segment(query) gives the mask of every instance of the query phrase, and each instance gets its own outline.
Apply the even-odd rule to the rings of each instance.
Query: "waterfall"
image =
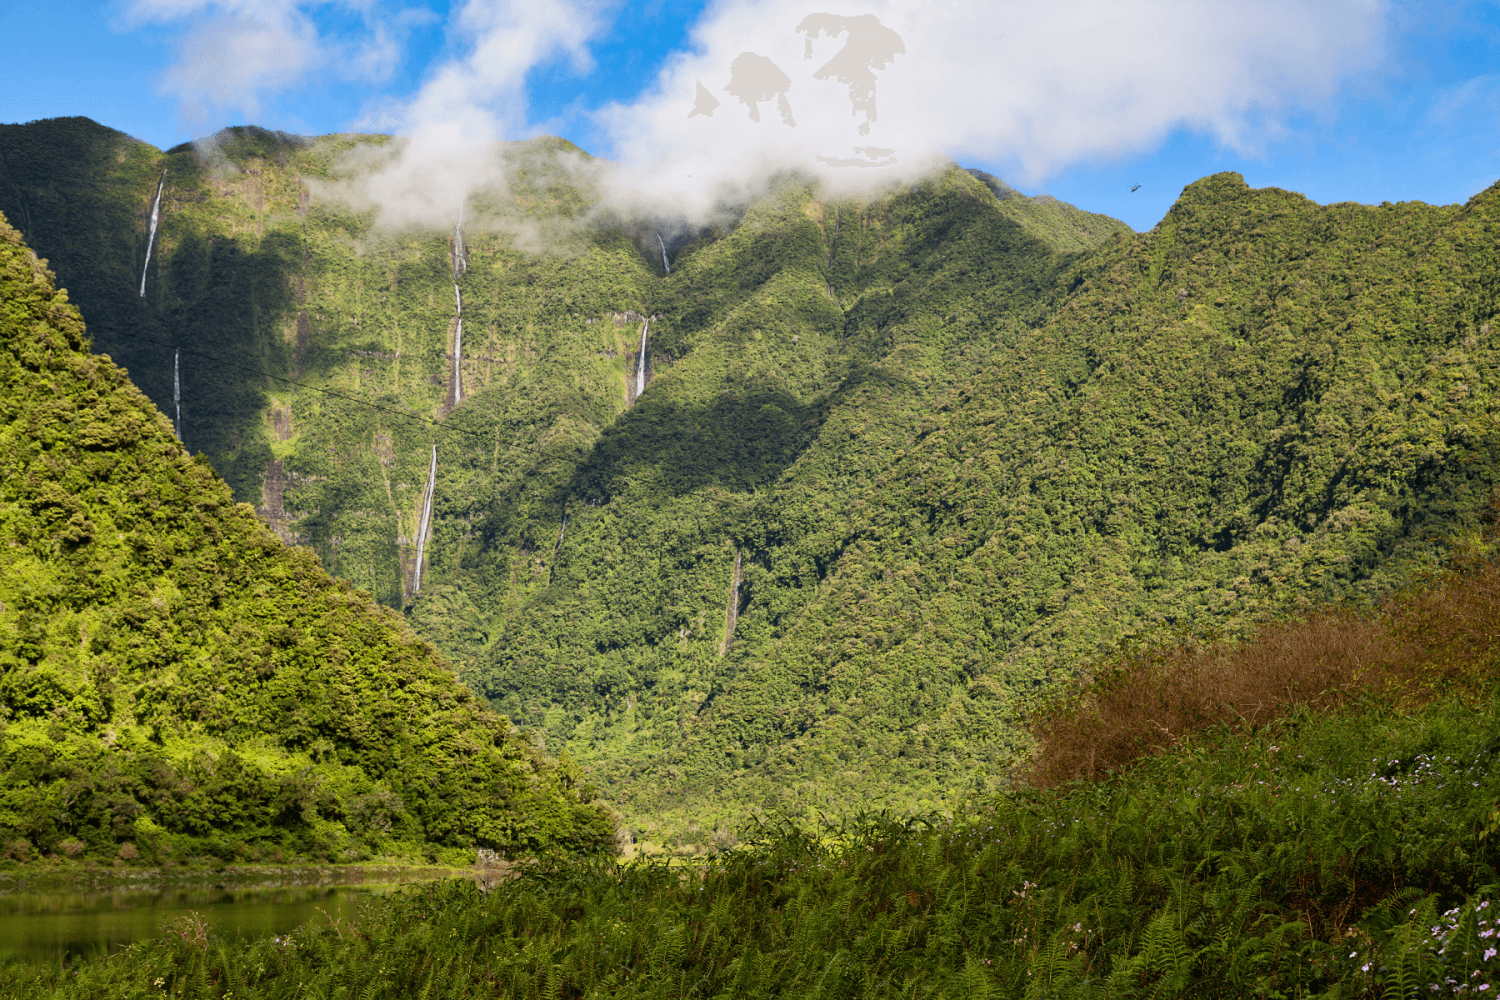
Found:
[[[721,656],[727,655],[731,647],[737,622],[740,589],[742,581],[742,551],[737,548],[733,571],[726,620],[725,635],[721,650]]]
[[[140,286],[140,297],[144,297],[146,279],[152,249],[159,222],[159,209],[166,171],[164,170],[158,186],[150,217],[148,244],[145,261],[143,268]]]
[[[180,350],[174,350],[174,404],[176,411],[175,432],[181,442],[180,384],[179,367]]]
[[[462,310],[460,287],[455,283],[454,287],[457,318],[457,326],[455,335],[453,355],[453,366],[454,406],[458,405],[462,398],[461,371],[462,343]]]
[[[637,367],[636,380],[636,398],[638,399],[646,386],[646,360],[648,340],[649,318],[646,318],[643,324]]]
[[[661,234],[658,232],[656,233],[661,250],[661,254],[665,271],[668,274],[670,274],[670,265],[664,243],[662,239]]]
[[[554,552],[548,567],[548,582],[550,586],[554,576],[564,538],[567,524],[566,506],[564,504],[559,532],[554,548]]]
[[[453,374],[454,406],[458,405],[462,399],[461,368],[462,346],[462,305],[458,279],[467,269],[467,257],[462,228],[464,204],[461,198],[458,217],[453,236],[452,264],[453,268],[456,315],[457,321],[453,352]]]
[[[431,515],[434,492],[437,460],[436,445],[432,445],[431,462],[427,484],[424,496],[423,507],[419,528],[417,553],[412,592],[414,594],[420,591],[422,570],[425,551],[425,545],[431,525]]]
[[[461,201],[459,214],[453,237],[453,264],[455,283],[461,274],[466,273],[467,267],[467,255],[462,228],[463,212],[463,205]]]

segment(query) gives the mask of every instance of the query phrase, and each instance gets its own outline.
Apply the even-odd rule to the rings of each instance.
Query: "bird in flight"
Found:
[[[1138,190],[1142,186],[1138,183],[1131,188],[1131,192],[1133,193]]]

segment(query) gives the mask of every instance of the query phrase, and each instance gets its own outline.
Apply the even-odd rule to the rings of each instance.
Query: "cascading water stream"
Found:
[[[454,405],[458,405],[462,399],[461,369],[462,347],[462,304],[458,278],[467,271],[467,257],[462,228],[463,214],[463,205],[461,201],[458,219],[455,227],[453,239],[453,266],[456,315],[457,319],[453,353],[453,371]]]
[[[425,492],[417,542],[417,551],[412,592],[414,594],[420,591],[422,570],[425,551],[425,544],[430,529],[437,460],[435,444],[433,445],[428,479]]]
[[[463,215],[463,206],[461,202],[458,220],[455,227],[453,244],[454,248],[453,253],[454,278],[456,283],[459,276],[467,271],[467,253],[462,229]]]
[[[664,243],[662,239],[661,235],[658,231],[656,234],[658,239],[665,272],[670,275],[670,265]]]
[[[180,387],[179,367],[180,351],[174,349],[174,404],[176,411],[175,432],[181,442],[181,436]]]
[[[638,357],[636,380],[636,396],[637,400],[644,391],[646,384],[646,361],[648,341],[649,316],[643,323],[640,347]]]
[[[726,617],[725,633],[720,655],[727,656],[734,640],[734,634],[737,623],[740,590],[742,583],[742,550],[737,548],[732,574]]]
[[[153,203],[150,220],[147,251],[140,284],[140,297],[144,297],[147,272],[149,268],[149,263],[159,220],[159,210],[161,197],[163,190],[166,171],[164,170],[158,186],[158,190]]]
[[[459,287],[455,282],[454,288],[455,294],[457,321],[453,352],[454,362],[453,375],[454,397],[454,405],[460,404],[462,397],[461,370],[462,348],[462,337],[463,327],[461,295]]]

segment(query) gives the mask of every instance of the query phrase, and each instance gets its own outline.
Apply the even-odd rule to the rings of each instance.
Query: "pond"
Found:
[[[452,876],[454,871],[353,872],[312,878],[294,876],[247,882],[45,890],[0,891],[0,963],[51,963],[94,957],[161,935],[162,927],[185,917],[202,917],[210,935],[254,937],[285,933],[312,919],[351,919],[359,899],[390,892],[407,883]]]

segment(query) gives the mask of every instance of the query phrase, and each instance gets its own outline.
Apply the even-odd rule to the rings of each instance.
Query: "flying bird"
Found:
[[[1131,188],[1131,192],[1133,193],[1138,190],[1142,186],[1138,183]]]

